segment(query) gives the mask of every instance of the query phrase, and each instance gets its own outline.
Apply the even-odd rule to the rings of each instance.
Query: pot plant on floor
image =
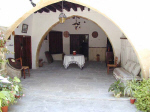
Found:
[[[15,77],[13,79],[9,77],[9,79],[7,79],[11,82],[12,86],[11,84],[9,88],[10,89],[15,92],[15,97],[17,98],[21,98],[19,97],[23,96],[23,88],[21,82],[19,78]]]
[[[137,100],[133,97],[134,91],[135,91],[137,86],[139,86],[139,82],[138,81],[137,82],[135,78],[134,80],[128,81],[126,82],[124,92],[124,96],[128,95],[126,96],[130,97],[130,103],[133,104],[134,104],[135,100]]]
[[[8,110],[8,106],[11,104],[15,103],[16,101],[15,102],[14,92],[5,90],[2,90],[0,93],[0,102],[1,106],[0,104],[1,108],[1,111],[3,112],[7,112]],[[4,89],[5,89],[5,88],[4,87]]]
[[[108,90],[109,93],[110,91],[113,92],[115,97],[119,98],[121,94],[122,95],[124,91],[124,83],[121,82],[121,80],[117,80],[119,81],[116,81],[112,84],[110,86]]]
[[[8,111],[8,106],[7,106],[6,105],[4,106],[3,102],[4,103],[4,101],[6,101],[7,100],[6,96],[2,92],[0,92],[0,106],[1,107],[0,110],[1,112],[3,112],[4,110],[6,110],[6,112]],[[2,110],[3,110],[3,111]]]

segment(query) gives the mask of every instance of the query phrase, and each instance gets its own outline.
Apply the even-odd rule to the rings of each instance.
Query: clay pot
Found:
[[[1,108],[2,112],[8,112],[8,106],[4,106],[2,107]]]
[[[76,51],[73,51],[73,55],[76,55]]]
[[[17,98],[17,99],[21,97],[16,95],[15,94],[15,98]]]
[[[136,99],[130,99],[130,103],[133,104],[134,104],[135,100]]]

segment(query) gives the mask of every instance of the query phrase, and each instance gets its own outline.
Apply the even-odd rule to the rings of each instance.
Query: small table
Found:
[[[69,54],[71,55],[66,55],[64,56],[64,60],[63,64],[66,69],[67,69],[69,65],[75,63],[76,64],[82,69],[85,63],[85,60],[84,55],[77,54],[75,55]]]

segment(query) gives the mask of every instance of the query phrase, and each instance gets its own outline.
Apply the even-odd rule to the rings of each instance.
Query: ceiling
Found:
[[[62,12],[62,1],[60,2],[58,2],[47,6],[42,8],[35,12],[36,14],[37,12],[40,13],[46,12],[46,13],[59,11]],[[82,12],[85,8],[86,7],[78,4],[77,4],[65,1],[63,1],[63,9],[64,9],[69,12],[70,12],[71,8],[75,11],[77,11],[77,8],[80,8]],[[89,11],[90,11],[89,7],[88,10]]]

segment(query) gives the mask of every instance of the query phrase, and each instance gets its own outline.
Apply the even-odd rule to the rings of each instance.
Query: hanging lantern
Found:
[[[64,23],[67,17],[66,16],[63,12],[59,15],[59,21],[60,23]]]
[[[66,16],[63,12],[63,0],[62,1],[62,11],[60,15],[59,16],[59,21],[60,23],[64,23],[67,17]]]

